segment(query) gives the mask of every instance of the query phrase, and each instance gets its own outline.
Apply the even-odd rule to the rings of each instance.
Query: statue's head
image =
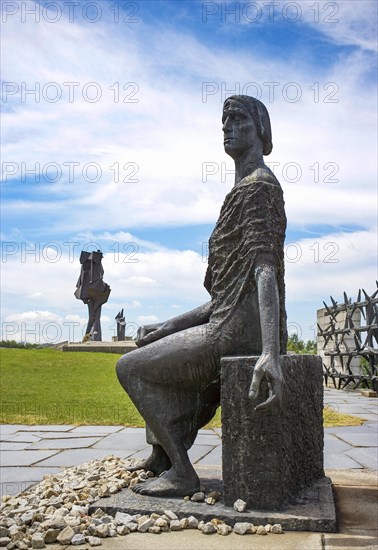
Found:
[[[256,139],[260,142],[263,155],[269,155],[273,146],[269,114],[264,104],[257,99],[249,96],[241,95],[235,95],[226,99],[224,103],[222,120],[223,124],[225,152],[234,158],[252,146],[256,147]]]

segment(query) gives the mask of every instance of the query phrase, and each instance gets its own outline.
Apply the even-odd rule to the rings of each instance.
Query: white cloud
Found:
[[[153,315],[143,315],[138,317],[138,322],[140,322],[142,324],[147,324],[154,323],[159,321],[158,317],[157,317]]]
[[[118,28],[110,27],[105,33],[99,25],[89,29],[62,21],[57,25],[40,24],[38,41],[32,24],[17,25],[15,17],[5,25],[3,42],[7,53],[5,78],[10,81],[32,81],[38,78],[42,84],[53,80],[63,87],[65,81],[98,82],[104,97],[93,105],[78,97],[73,104],[63,100],[56,104],[27,102],[22,104],[14,98],[9,99],[13,108],[3,115],[4,135],[7,142],[3,152],[4,161],[32,166],[39,161],[42,167],[51,162],[57,162],[63,170],[62,180],[55,184],[42,180],[32,202],[26,197],[8,202],[8,209],[26,215],[38,212],[43,216],[54,213],[51,229],[78,232],[87,229],[87,218],[82,212],[95,212],[90,224],[94,231],[101,231],[104,227],[118,232],[120,242],[128,242],[128,233],[118,228],[163,225],[182,225],[215,222],[223,199],[232,184],[232,177],[222,182],[221,163],[232,169],[232,163],[223,152],[220,120],[223,90],[239,83],[241,88],[252,81],[258,83],[271,114],[275,147],[269,161],[279,162],[276,172],[285,189],[291,224],[322,223],[325,209],[336,202],[340,205],[332,211],[333,224],[344,224],[355,216],[356,209],[364,208],[364,223],[368,226],[375,215],[373,203],[376,194],[374,157],[376,130],[374,116],[376,105],[374,88],[363,80],[372,68],[372,59],[364,50],[339,56],[331,69],[315,69],[303,64],[264,58],[261,53],[225,50],[214,51],[191,36],[167,28],[164,33],[143,23],[128,30],[127,48],[119,47],[124,39]],[[342,2],[339,24],[326,26],[330,40],[349,36],[352,44],[361,34],[370,45],[369,25],[365,34],[360,32],[364,23],[371,20],[371,2],[368,11],[343,7],[352,3]],[[114,82],[139,84],[138,103],[114,103],[110,87]],[[102,177],[98,183],[88,183],[83,175],[83,167],[89,162],[96,162],[101,167]],[[296,185],[285,179],[285,166],[293,161],[301,167],[302,177]],[[284,85],[294,82],[302,97],[299,103],[289,102],[290,95]],[[324,183],[333,168],[323,169],[327,162],[338,166],[338,184]],[[203,165],[212,161],[219,169],[215,175],[203,181]],[[68,183],[68,169],[63,163],[79,162],[74,183]],[[213,95],[202,97],[202,84],[210,81],[220,90]],[[16,53],[20,40],[28,44],[28,51],[21,56]],[[279,82],[274,89],[274,102],[269,102],[269,82]],[[137,166],[136,183],[130,183],[132,164]],[[120,166],[120,182],[114,182],[115,162]],[[315,180],[314,163],[319,163],[320,181]],[[142,46],[139,40],[138,33],[142,28],[146,36]],[[50,48],[41,48],[41,38]],[[358,145],[358,159],[352,156]]]
[[[28,298],[33,299],[40,299],[45,297],[45,294],[42,292],[34,292],[28,296]]]
[[[88,319],[76,314],[67,314],[64,319],[69,322],[75,323],[86,324],[88,321]]]
[[[130,320],[140,310],[141,316],[163,319],[172,309],[204,303],[208,296],[202,285],[206,266],[199,254],[190,250],[176,251],[136,237],[129,231],[141,227],[215,223],[225,195],[232,185],[232,176],[223,177],[222,168],[232,169],[232,162],[223,152],[221,128],[222,91],[254,82],[261,86],[262,98],[271,113],[274,149],[267,161],[278,163],[275,171],[283,186],[289,226],[303,229],[310,225],[361,227],[365,230],[347,234],[337,229],[318,239],[300,239],[301,257],[297,263],[287,263],[288,313],[306,325],[323,298],[343,291],[356,292],[361,285],[370,288],[376,272],[372,257],[376,249],[376,91],[368,77],[374,65],[374,2],[339,2],[338,24],[325,24],[329,3],[319,3],[320,22],[315,24],[313,11],[302,9],[306,22],[323,34],[324,42],[354,46],[335,56],[333,67],[312,66],[308,59],[272,59],[251,47],[247,50],[208,47],[189,34],[156,23],[152,27],[141,21],[135,26],[80,25],[62,20],[59,24],[33,24],[31,18],[21,25],[15,16],[3,26],[4,80],[27,84],[55,82],[64,92],[61,102],[33,101],[30,95],[23,104],[17,94],[3,104],[4,162],[25,163],[27,167],[55,162],[63,169],[62,179],[54,184],[43,178],[19,199],[13,179],[6,183],[15,191],[6,205],[11,215],[38,220],[31,231],[48,242],[51,234],[75,235],[80,239],[118,242],[119,248],[104,255],[105,280],[113,290],[103,309],[108,324],[122,307]],[[55,248],[46,246],[38,259],[10,256],[2,266],[5,320],[37,312],[36,306],[68,322],[85,322],[86,306],[72,296],[79,273],[78,261],[70,261],[64,246],[58,262],[52,262]],[[100,102],[90,103],[82,98],[82,91],[87,82],[96,82],[103,94]],[[91,161],[101,166],[102,176],[98,183],[88,183],[82,168]],[[136,82],[138,103],[123,103],[124,83]],[[337,263],[324,262],[329,242],[338,243]],[[291,81],[302,96],[298,103],[291,102],[286,85]],[[79,82],[73,103],[68,102],[66,82]],[[8,227],[8,240],[19,241],[24,237],[17,227]],[[301,177],[297,182],[290,181],[289,163],[299,166]],[[203,166],[213,162],[217,172],[203,181]],[[75,181],[68,182],[68,163],[78,162]],[[111,85],[120,82],[121,101],[115,104]],[[216,93],[202,96],[202,84],[210,81]],[[274,101],[269,102],[269,83],[278,82],[274,90]],[[113,180],[118,162],[120,182]],[[320,259],[315,263],[316,245]],[[131,177],[132,167],[139,170]]]
[[[377,51],[377,6],[375,0],[344,0],[341,2],[330,2],[327,0],[319,0],[309,9],[310,4],[304,6],[308,9],[302,9],[302,14],[305,21],[315,29],[324,34],[329,41],[339,44],[357,46],[364,50],[375,52]]]
[[[26,322],[30,321],[35,322],[58,322],[62,319],[58,316],[48,311],[40,311],[36,310],[34,311],[30,311],[9,315],[5,319],[5,321],[10,322]]]

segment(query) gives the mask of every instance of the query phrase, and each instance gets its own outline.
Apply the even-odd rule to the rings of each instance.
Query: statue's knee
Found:
[[[126,389],[129,385],[130,381],[132,381],[135,377],[135,372],[136,368],[135,361],[133,361],[132,356],[128,357],[128,353],[118,360],[116,366],[116,370],[117,376],[122,386]]]

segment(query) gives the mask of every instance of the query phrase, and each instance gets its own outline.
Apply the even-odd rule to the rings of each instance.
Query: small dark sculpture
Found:
[[[125,324],[126,326],[125,318],[123,315],[123,309],[116,315],[115,319],[117,324],[117,341],[125,341]]]
[[[263,156],[270,154],[272,147],[270,121],[266,107],[259,100],[246,96],[232,96],[225,101],[223,111],[224,150],[235,160],[235,185],[226,197],[217,223],[209,241],[209,262],[204,284],[211,297],[211,301],[192,311],[162,323],[140,327],[137,336],[138,349],[123,356],[117,363],[118,379],[146,421],[147,442],[153,445],[152,455],[139,466],[163,475],[132,487],[134,491],[142,494],[161,496],[186,496],[198,491],[200,486],[199,478],[189,460],[187,451],[192,445],[199,429],[208,423],[214,415],[220,400],[220,361],[223,356],[259,355],[249,392],[252,406],[258,395],[262,378],[267,377],[271,395],[255,409],[267,409],[282,398],[282,375],[278,356],[286,351],[286,318],[284,302],[284,264],[283,251],[286,223],[282,190],[275,176],[264,163]]]
[[[89,318],[86,330],[86,334],[83,341],[91,340],[100,341],[102,340],[101,326],[100,323],[102,305],[107,302],[111,289],[103,280],[104,271],[101,262],[103,256],[100,251],[94,252],[90,252],[82,251],[80,257],[80,263],[82,264],[80,276],[77,283],[77,288],[74,294],[77,299],[81,299],[84,303],[88,305]]]

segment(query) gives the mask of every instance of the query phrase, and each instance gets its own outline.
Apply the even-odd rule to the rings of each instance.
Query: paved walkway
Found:
[[[325,389],[325,403],[339,412],[351,414],[367,420],[362,426],[325,429],[325,468],[333,483],[338,521],[338,533],[287,532],[283,535],[270,535],[266,537],[230,535],[226,538],[215,535],[202,535],[199,531],[188,530],[178,533],[165,533],[158,535],[137,533],[124,537],[103,539],[101,549],[106,550],[123,550],[126,546],[130,550],[178,550],[216,550],[323,550],[378,550],[377,530],[378,520],[377,492],[378,422],[378,399],[362,397],[359,392],[350,392]],[[120,426],[50,426],[0,425],[1,450],[0,455],[0,472],[1,492],[14,495],[42,479],[45,474],[59,472],[64,468],[113,454],[123,457],[146,457],[149,453],[143,429],[124,428]],[[221,448],[220,429],[201,431],[190,453],[191,459],[198,467],[221,466]],[[61,548],[67,550],[72,547]]]
[[[77,465],[112,454],[125,458],[143,458],[149,456],[149,447],[146,443],[144,429],[138,428],[125,428],[121,426],[93,426],[45,425],[30,426],[24,425],[0,425],[1,446],[0,451],[0,478],[2,494],[16,494],[42,479],[45,474],[60,472],[63,468]],[[367,420],[364,425],[325,429],[325,469],[330,470],[378,470],[378,399],[364,397],[358,392],[339,391],[325,388],[325,403],[338,412],[350,414]],[[196,441],[189,453],[192,462],[198,466],[221,466],[221,434],[219,429],[200,430]]]

